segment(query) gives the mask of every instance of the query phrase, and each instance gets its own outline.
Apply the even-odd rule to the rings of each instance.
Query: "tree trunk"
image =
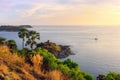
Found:
[[[25,41],[23,37],[22,48],[24,48],[24,41]]]
[[[31,43],[31,51],[33,49],[33,45]]]

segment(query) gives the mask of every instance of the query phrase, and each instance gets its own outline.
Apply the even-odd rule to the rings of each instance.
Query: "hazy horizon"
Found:
[[[0,26],[14,26],[25,25],[29,25],[33,27],[37,27],[35,26],[42,27],[40,26],[45,27],[43,26],[52,27],[56,27],[54,26],[58,27],[62,27],[66,26],[71,27],[119,27],[120,25],[36,25],[24,24],[0,24]]]

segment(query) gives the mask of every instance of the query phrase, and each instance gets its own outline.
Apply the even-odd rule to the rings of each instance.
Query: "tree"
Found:
[[[37,41],[35,40],[40,40],[40,34],[37,32],[33,30],[31,30],[30,32],[29,30],[28,39],[26,43],[26,45],[30,45],[31,49],[33,49],[33,46],[37,44]]]
[[[10,48],[11,52],[16,52],[17,50],[17,45],[15,41],[16,40],[8,40],[7,43],[8,47]]]
[[[120,80],[120,73],[116,72],[109,72],[105,78],[105,80]]]
[[[6,43],[6,39],[2,37],[0,37],[0,45],[5,45]]]
[[[22,28],[18,33],[19,38],[23,39],[22,40],[22,48],[24,48],[25,40],[26,37],[27,39],[28,35],[28,30],[26,28]]]
[[[8,40],[7,43],[8,47],[14,49],[18,48],[17,47],[15,40]]]
[[[74,62],[70,59],[68,59],[64,61],[63,64],[67,65],[70,69],[75,68],[73,69],[78,68],[79,68],[78,64]]]

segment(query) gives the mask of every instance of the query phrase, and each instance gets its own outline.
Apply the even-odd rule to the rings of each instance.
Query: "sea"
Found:
[[[49,40],[52,42],[54,42],[61,45],[69,45],[73,53],[75,53],[75,55],[70,55],[70,56],[66,58],[69,58],[73,60],[73,61],[78,63],[80,67],[81,70],[86,71],[89,73],[93,74],[95,77],[100,74],[106,74],[110,71],[120,72],[120,26],[44,26],[40,25],[42,26],[32,26],[34,27],[29,30],[33,29],[40,33],[40,41],[37,42],[44,42],[48,40]],[[0,33],[0,37],[4,37],[8,39],[6,40],[13,39],[16,41],[19,48],[20,49],[22,49],[22,43],[21,45],[22,40],[20,39],[19,38],[17,32],[9,32],[1,31]]]

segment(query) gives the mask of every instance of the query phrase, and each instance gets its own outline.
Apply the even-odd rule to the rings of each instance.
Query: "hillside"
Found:
[[[39,55],[38,55],[31,57],[31,61],[33,62],[33,65],[31,65],[25,62],[25,61],[24,57],[19,56],[17,53],[12,53],[10,52],[8,47],[4,46],[5,47],[1,46],[0,47],[0,80],[62,80],[60,79],[64,80],[68,80],[70,79],[66,79],[62,78],[64,77],[62,73],[60,73],[62,72],[58,70],[54,70],[47,72],[49,71],[42,71],[40,67],[41,66],[42,66],[43,57]]]
[[[0,80],[93,80],[93,79],[92,75],[80,70],[78,64],[77,64],[69,59],[66,60],[62,62],[61,60],[56,58],[53,54],[50,53],[46,50],[42,50],[44,49],[39,48],[35,51],[30,51],[32,52],[28,53],[30,55],[28,56],[21,56],[25,53],[11,53],[8,47],[3,45],[1,46],[0,47]],[[23,52],[25,51],[23,50],[22,50]]]
[[[59,55],[58,54],[63,56],[62,54],[70,53],[70,48],[66,46],[67,47],[57,45],[54,43],[48,41],[43,44],[41,44],[34,49],[33,46],[37,44],[36,40],[39,40],[40,38],[40,37],[39,33],[33,30],[30,30],[30,31],[24,28],[18,32],[18,37],[23,40],[22,43],[23,43],[22,50],[19,50],[16,44],[15,40],[6,40],[6,39],[1,37],[0,40],[0,76],[0,80],[94,80],[94,76],[84,71],[80,70],[80,68],[78,64],[74,62],[70,59],[62,60],[56,57],[55,55]],[[26,43],[29,47],[30,45],[30,49],[25,47],[24,44],[25,39],[27,39]],[[60,52],[61,54],[57,53]]]

